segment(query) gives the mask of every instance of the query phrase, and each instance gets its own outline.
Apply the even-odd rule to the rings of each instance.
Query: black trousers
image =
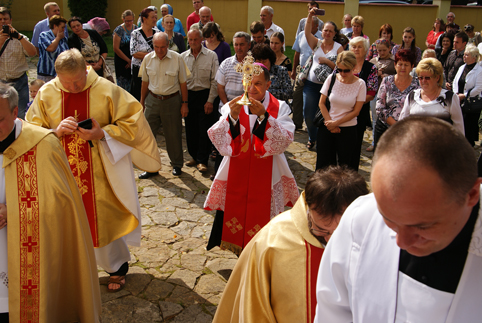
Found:
[[[127,273],[129,269],[128,262],[125,262],[119,269],[117,272],[111,273],[107,273],[111,276],[125,276]]]
[[[479,137],[479,132],[478,121],[480,116],[480,112],[475,112],[471,113],[464,113],[463,116],[464,121],[465,137],[473,147],[475,145],[475,141],[478,141]]]
[[[133,65],[132,70],[131,89],[131,95],[132,95],[139,101],[140,101],[141,91],[142,81],[141,77],[138,77],[138,75],[140,68]]]
[[[6,313],[0,313],[0,323],[9,323],[9,314],[8,312]]]
[[[224,211],[221,211],[217,210],[215,216],[211,232],[208,243],[206,249],[210,250],[216,246],[220,246],[221,244],[222,237],[223,223],[224,215]]]
[[[332,165],[346,165],[351,168],[357,170],[358,162],[355,164],[356,159],[352,156],[355,152],[357,143],[357,126],[340,127],[341,131],[340,133],[331,133],[324,125],[319,128],[317,138],[317,156],[316,169],[320,169]]]
[[[363,106],[357,118],[357,145],[356,145],[353,157],[354,158],[353,165],[357,165],[356,166],[355,170],[358,171],[359,165],[364,134],[367,126],[371,126],[370,111],[370,104],[366,102]]]
[[[377,119],[375,127],[375,129],[373,129],[374,144],[374,148],[378,147],[377,146],[377,144],[383,134],[388,128],[388,126],[379,119]]]
[[[206,114],[204,110],[204,106],[208,99],[210,91],[209,89],[199,91],[188,91],[188,105],[189,111],[188,116],[184,118],[185,122],[186,139],[188,152],[196,162],[206,165],[208,164],[209,156],[212,150],[211,142],[206,131],[217,121],[217,107],[213,107],[213,112]]]

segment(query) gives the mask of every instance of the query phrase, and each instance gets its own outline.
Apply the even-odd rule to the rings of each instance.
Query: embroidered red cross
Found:
[[[28,151],[30,152],[25,153],[23,157],[24,157],[24,161],[27,162],[28,162],[28,157],[34,155],[34,152],[32,151]]]
[[[23,202],[27,202],[27,207],[30,208],[31,208],[31,202],[33,202],[37,201],[36,197],[30,195],[30,191],[27,191],[26,194],[28,196],[21,198],[22,203]]]
[[[27,285],[23,285],[22,288],[28,290],[28,295],[32,295],[32,291],[33,289],[37,289],[38,286],[37,285],[33,285],[32,281],[30,278]]]
[[[28,247],[28,252],[32,252],[32,248],[33,246],[37,246],[37,242],[33,241],[32,240],[32,236],[28,236],[28,241],[21,244],[23,245],[21,246]]]

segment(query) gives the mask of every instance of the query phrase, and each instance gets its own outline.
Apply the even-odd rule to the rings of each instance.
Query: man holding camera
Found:
[[[28,64],[26,60],[26,56],[33,56],[37,53],[34,46],[27,37],[17,32],[12,25],[12,19],[10,10],[4,7],[0,7],[0,21],[3,27],[0,37],[0,80],[4,83],[8,83],[14,87],[19,94],[18,111],[18,117],[23,119],[25,116],[26,107],[28,103],[29,99],[28,78],[26,73],[28,69]]]

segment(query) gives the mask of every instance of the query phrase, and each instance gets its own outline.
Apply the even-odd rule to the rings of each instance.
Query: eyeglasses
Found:
[[[418,79],[422,81],[422,80],[426,80],[427,81],[431,79],[433,77],[431,76],[418,76]]]
[[[348,73],[353,69],[341,69],[337,67],[337,71],[341,73]]]
[[[324,229],[320,228],[316,223],[315,224],[311,215],[311,211],[308,207],[307,211],[307,215],[310,221],[309,222],[311,230],[319,236],[324,237],[330,236],[334,233]]]

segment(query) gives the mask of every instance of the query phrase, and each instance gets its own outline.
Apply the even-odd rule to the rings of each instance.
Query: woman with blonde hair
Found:
[[[480,115],[480,111],[467,111],[464,107],[466,97],[470,96],[471,98],[480,97],[482,90],[482,67],[476,62],[480,61],[481,56],[477,47],[472,44],[466,46],[463,58],[465,64],[459,68],[453,82],[453,91],[459,98],[463,111],[465,135],[470,144],[474,146],[476,141],[479,139],[478,124],[477,125]]]
[[[357,117],[365,101],[366,95],[366,89],[365,82],[353,73],[357,60],[354,53],[345,51],[338,55],[336,62],[336,66],[337,74],[331,74],[326,80],[321,90],[321,97],[319,103],[319,107],[325,120],[323,125],[319,129],[318,134],[317,155],[316,170],[331,165],[346,165],[351,168],[357,170],[358,164],[355,157],[357,142]],[[336,79],[329,95],[328,94],[333,76]],[[330,105],[330,110],[326,108],[327,99],[329,99]]]
[[[434,58],[427,58],[420,61],[416,69],[421,88],[410,92],[405,101],[399,120],[414,115],[436,117],[451,123],[457,130],[464,134],[464,129],[463,118],[458,96],[451,91],[442,88],[443,82],[443,68],[440,62]]]
[[[362,37],[366,39],[367,39],[368,43],[370,43],[369,38],[368,36],[363,34],[364,20],[365,19],[361,16],[356,15],[358,16],[353,17],[351,23],[352,28],[352,32],[346,34],[346,35],[350,40],[356,37]]]

